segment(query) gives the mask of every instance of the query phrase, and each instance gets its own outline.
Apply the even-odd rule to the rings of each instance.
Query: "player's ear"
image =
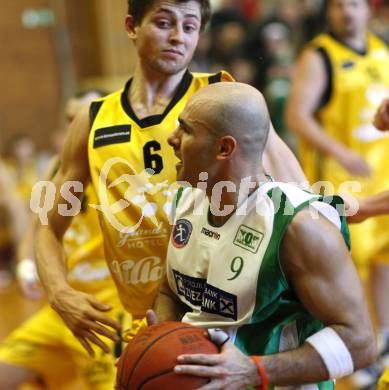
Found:
[[[136,27],[134,19],[132,15],[127,15],[125,19],[125,26],[127,33],[128,37],[131,39],[135,39],[136,37],[136,31],[135,27]]]
[[[218,144],[217,157],[216,155],[217,160],[223,160],[231,158],[236,149],[237,143],[235,138],[231,136],[224,136],[219,139]]]

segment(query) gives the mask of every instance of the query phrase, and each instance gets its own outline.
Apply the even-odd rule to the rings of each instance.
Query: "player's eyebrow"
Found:
[[[170,9],[161,7],[161,8],[158,9],[156,13],[166,13],[172,16],[175,16],[175,13],[172,11]],[[195,14],[188,13],[183,15],[185,16],[183,17],[188,18],[194,18],[198,20],[200,23],[200,19],[199,16]]]
[[[186,122],[180,117],[179,116],[178,121],[179,123],[182,128],[186,131],[190,131],[190,128]]]

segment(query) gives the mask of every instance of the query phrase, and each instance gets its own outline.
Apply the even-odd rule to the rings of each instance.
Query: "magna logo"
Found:
[[[201,231],[201,233],[211,238],[213,238],[217,240],[221,239],[220,238],[220,234],[212,231],[204,227],[203,227]]]
[[[264,236],[264,234],[244,225],[241,225],[235,237],[234,242],[235,245],[256,254]]]
[[[189,240],[192,230],[192,225],[190,221],[185,219],[179,219],[176,223],[173,229],[172,234],[172,244],[177,248],[181,248],[185,247]]]

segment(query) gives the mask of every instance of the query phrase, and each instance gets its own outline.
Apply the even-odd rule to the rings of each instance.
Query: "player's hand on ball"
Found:
[[[91,344],[94,344],[101,348],[104,352],[109,353],[110,349],[108,345],[101,340],[97,335],[102,335],[118,343],[119,337],[116,332],[121,329],[121,325],[116,321],[104,315],[103,312],[111,311],[111,307],[97,300],[94,296],[69,288],[58,293],[54,300],[50,302],[52,307],[61,317],[65,323],[86,350],[90,356],[94,357],[94,352]]]
[[[147,325],[150,326],[154,325],[158,323],[158,321],[156,313],[153,310],[149,309],[151,310],[147,310],[146,315]]]
[[[187,374],[210,378],[210,382],[200,388],[199,390],[216,390],[220,389],[231,390],[240,390],[244,388],[252,386],[256,387],[260,384],[260,380],[255,363],[249,357],[245,355],[236,348],[231,341],[226,341],[223,346],[219,354],[208,355],[204,354],[182,355],[178,357],[178,364],[174,370],[177,374]]]

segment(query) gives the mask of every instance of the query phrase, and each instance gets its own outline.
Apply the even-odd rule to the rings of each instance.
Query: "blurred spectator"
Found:
[[[40,176],[37,158],[36,146],[32,138],[26,134],[19,133],[11,136],[6,143],[5,148],[5,160],[16,184],[16,191],[27,203],[29,200],[32,188]]]
[[[379,0],[375,2],[375,6],[373,7],[371,25],[371,29],[385,41],[389,46],[389,0]]]
[[[26,221],[26,216],[24,206],[23,208],[21,200],[14,192],[15,184],[7,167],[0,159],[0,289],[8,287],[12,280],[11,271],[15,254],[16,243],[17,243],[22,234],[23,227]]]

